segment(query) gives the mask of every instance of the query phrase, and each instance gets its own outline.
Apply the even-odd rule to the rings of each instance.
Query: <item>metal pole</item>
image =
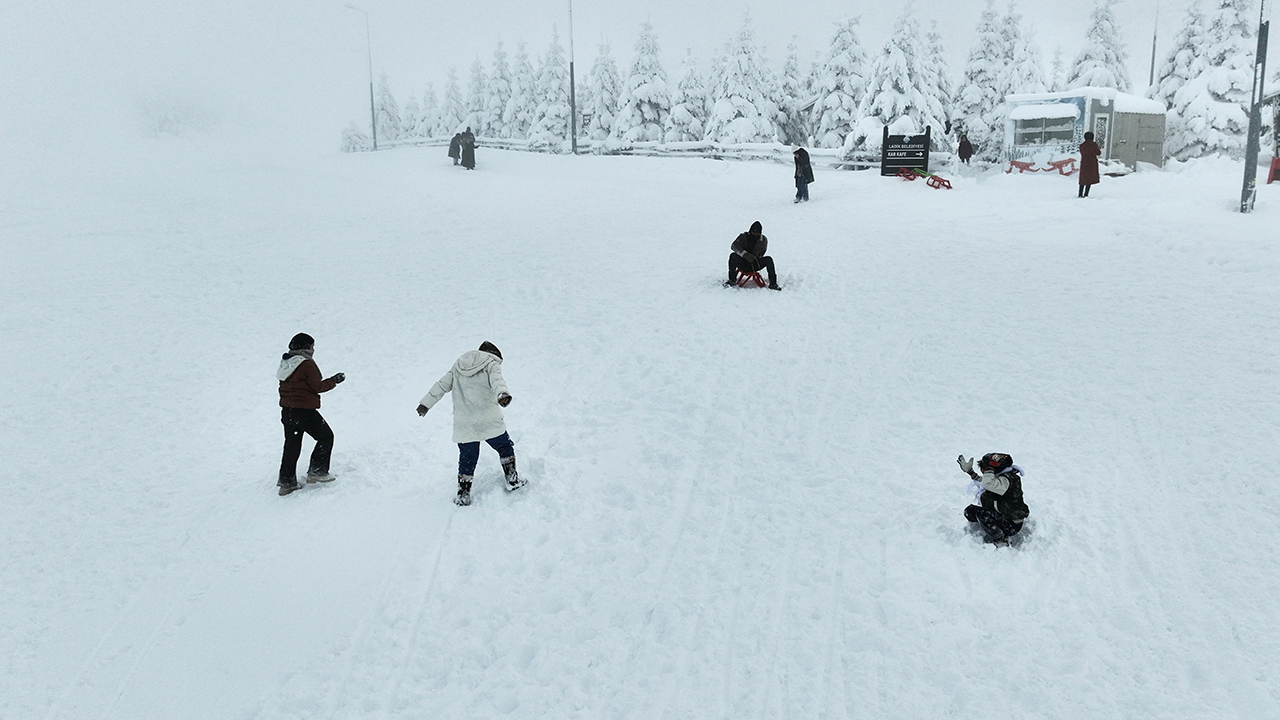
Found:
[[[576,98],[576,86],[574,62],[573,23],[572,0],[569,0],[569,52],[570,56],[569,63],[570,96],[571,116],[571,145],[572,153],[576,155],[578,151],[577,144],[577,121]]]
[[[1154,85],[1154,77],[1157,53],[1156,52],[1158,31],[1159,13],[1159,3],[1157,2],[1155,19],[1155,23],[1153,29],[1153,36],[1150,68],[1149,81],[1148,86]]]
[[[371,129],[373,146],[373,150],[377,152],[376,114],[374,95],[374,86],[372,70],[371,47],[371,39],[369,25],[369,16],[367,12],[351,4],[346,4],[346,8],[360,12],[365,16],[369,79],[371,122]]]
[[[1247,213],[1252,211],[1256,194],[1258,157],[1260,149],[1261,113],[1261,101],[1264,95],[1267,45],[1269,28],[1268,5],[1267,0],[1262,0],[1256,53],[1250,114],[1250,121],[1245,158],[1245,171],[1241,201],[1241,213]]]

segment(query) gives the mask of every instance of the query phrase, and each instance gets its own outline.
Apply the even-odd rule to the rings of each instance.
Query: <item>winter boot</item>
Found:
[[[458,475],[458,489],[455,504],[461,506],[469,506],[471,502],[472,475]]]
[[[301,487],[296,481],[292,484],[278,484],[278,496],[286,496],[298,490]]]
[[[328,483],[337,479],[335,476],[327,472],[317,472],[315,473],[308,473],[306,480],[307,484],[322,483]]]
[[[525,485],[527,481],[521,478],[517,472],[516,467],[516,460],[514,456],[502,458],[501,461],[506,481],[506,489],[508,492],[516,490]]]

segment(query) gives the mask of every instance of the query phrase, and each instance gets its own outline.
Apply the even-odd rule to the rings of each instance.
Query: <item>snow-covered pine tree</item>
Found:
[[[1155,83],[1148,89],[1147,96],[1165,103],[1166,108],[1173,107],[1175,94],[1189,80],[1199,74],[1203,64],[1200,60],[1202,52],[1200,39],[1205,27],[1205,18],[1202,0],[1192,0],[1187,9],[1187,14],[1182,27],[1172,41],[1171,47],[1156,74]],[[1166,136],[1171,136],[1180,117],[1170,113],[1166,130]]]
[[[585,114],[590,118],[586,133],[593,143],[593,151],[600,152],[604,150],[604,142],[609,136],[613,126],[621,90],[621,80],[617,66],[611,54],[611,44],[602,42],[590,73],[588,83],[589,89],[589,103],[585,107]]]
[[[421,111],[418,101],[414,95],[410,94],[405,103],[402,113],[402,126],[403,137],[408,138],[416,138],[421,137]]]
[[[730,40],[715,84],[709,88],[708,94],[710,105],[705,140],[728,144],[779,141],[782,135],[780,110],[776,98],[778,94],[777,81],[769,70],[756,43],[751,18],[747,15],[734,38]]]
[[[876,118],[881,125],[889,125],[903,117],[910,117],[921,132],[926,127],[932,127],[932,137],[940,146],[945,146],[943,135],[945,124],[940,104],[927,96],[925,73],[922,64],[924,49],[920,39],[918,24],[913,15],[912,6],[909,2],[896,22],[893,32],[878,54],[871,61],[865,93],[858,113],[860,118]]]
[[[372,145],[369,136],[361,131],[353,119],[344,130],[342,134],[342,138],[341,151],[345,153],[356,152],[362,152],[372,150]]]
[[[797,42],[794,36],[788,47],[788,54],[783,66],[779,99],[780,110],[782,117],[782,141],[788,144],[800,146],[806,145],[809,132],[803,108],[811,99],[807,86],[807,80],[801,70]]]
[[[1114,0],[1097,0],[1091,16],[1091,25],[1086,34],[1086,44],[1076,58],[1067,81],[1068,88],[1072,89],[1085,86],[1114,88],[1124,92],[1128,91],[1130,84],[1126,66],[1128,55],[1120,36],[1113,10]]]
[[[483,135],[495,138],[506,137],[504,121],[504,112],[512,93],[512,79],[506,53],[500,41],[494,52],[493,62],[488,82],[484,118],[481,126]]]
[[[515,139],[526,139],[533,122],[537,106],[536,80],[533,68],[529,58],[525,43],[521,40],[514,55],[512,73],[512,93],[503,114],[504,137]]]
[[[376,108],[377,126],[377,134],[380,140],[389,142],[399,139],[402,134],[402,119],[398,105],[390,89],[387,73],[382,73],[378,84]]]
[[[1041,63],[1041,56],[1038,46],[1034,44],[1030,31],[1022,31],[1022,15],[1017,13],[1012,1],[1003,23],[1007,52],[1007,62],[999,77],[999,84],[1003,96],[1020,93],[1042,93],[1048,91],[1048,85]]]
[[[666,121],[664,141],[669,143],[699,141],[703,139],[705,132],[706,108],[707,104],[706,89],[690,48],[676,78],[675,86],[670,98],[672,105]]]
[[[1065,89],[1065,74],[1066,70],[1061,47],[1055,49],[1048,80],[1048,84],[1050,92],[1057,92]]]
[[[553,39],[544,58],[536,80],[539,102],[529,134],[529,147],[560,152],[566,148],[570,139],[570,115],[568,67],[563,46],[559,42],[558,33],[553,31]]]
[[[858,18],[846,18],[838,24],[827,51],[815,89],[818,97],[814,107],[815,144],[820,147],[840,148],[858,120],[857,111],[865,89],[866,54],[857,37]]]
[[[926,39],[926,54],[922,62],[924,77],[923,88],[927,99],[935,101],[938,107],[934,112],[944,123],[952,117],[954,88],[951,72],[936,21],[933,21]]]
[[[1192,67],[1194,74],[1174,93],[1169,115],[1176,119],[1172,134],[1166,134],[1166,155],[1180,159],[1220,154],[1236,159],[1243,158],[1246,147],[1253,76],[1253,59],[1255,48],[1251,0],[1210,0],[1207,4],[1202,32],[1196,39],[1199,57]]]
[[[440,114],[440,120],[437,126],[437,136],[451,137],[455,134],[461,132],[465,126],[465,107],[458,79],[456,67],[449,66],[447,73],[445,94]]]
[[[464,124],[472,129],[473,134],[481,135],[487,106],[487,77],[480,59],[476,56],[471,67],[469,84],[466,102],[466,120]]]
[[[614,144],[623,145],[638,142],[661,141],[670,107],[669,91],[666,73],[659,60],[659,48],[651,24],[647,22],[642,25],[640,35],[635,46],[636,55],[629,74],[623,82],[616,115],[610,137]]]
[[[994,5],[994,0],[988,0],[976,30],[976,37],[967,61],[962,82],[956,96],[953,123],[958,134],[965,134],[973,145],[976,158],[990,162],[998,160],[1003,148],[1004,136],[1003,113],[1004,98],[999,94],[999,77],[1005,63],[1003,34]]]
[[[438,129],[440,122],[440,109],[438,100],[432,83],[428,82],[423,95],[420,124],[422,137],[434,137],[438,135]]]

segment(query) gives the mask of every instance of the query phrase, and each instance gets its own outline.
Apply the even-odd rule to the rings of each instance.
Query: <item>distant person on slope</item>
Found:
[[[1101,154],[1101,149],[1094,140],[1094,133],[1087,131],[1084,135],[1084,142],[1080,144],[1079,149],[1081,156],[1079,175],[1079,183],[1078,198],[1088,198],[1091,185],[1100,183],[1099,163],[1098,159]]]
[[[469,126],[460,136],[461,152],[461,164],[469,170],[474,170],[476,164],[475,157],[476,139]]]
[[[805,202],[809,201],[808,185],[814,182],[814,178],[809,155],[804,148],[797,148],[793,153],[795,164],[795,171],[794,175],[797,192],[794,203]]]
[[[974,148],[965,134],[961,134],[957,153],[961,162],[967,165],[970,164],[970,160],[974,153]]]
[[[762,224],[757,220],[750,227],[749,231],[740,234],[731,245],[731,253],[728,259],[728,278],[724,284],[725,288],[737,285],[739,273],[759,272],[762,268],[767,270],[769,289],[782,290],[777,283],[774,260],[766,255],[768,244],[767,237],[762,234]]]
[[[459,446],[458,488],[455,503],[462,506],[470,505],[473,476],[479,457],[479,443],[483,440],[498,452],[505,477],[507,491],[514,491],[527,483],[517,473],[513,444],[506,430],[502,411],[512,400],[501,372],[502,355],[497,347],[486,340],[476,351],[467,352],[458,359],[453,366],[430,390],[417,407],[418,415],[423,416],[448,393],[453,392],[454,425],[453,440]]]
[[[301,452],[304,432],[316,440],[307,475],[307,483],[325,483],[336,479],[329,471],[334,434],[318,410],[321,406],[320,394],[329,391],[346,379],[342,372],[324,380],[314,358],[314,340],[309,334],[299,333],[290,340],[288,352],[283,355],[277,374],[279,382],[279,402],[285,439],[278,483],[279,495],[286,496],[299,488],[295,468]]]
[[[1021,469],[1013,464],[1011,456],[1000,453],[988,453],[977,462],[981,475],[974,471],[972,458],[965,458],[963,454],[958,457],[957,461],[962,471],[969,475],[980,488],[979,505],[971,505],[965,508],[964,515],[967,520],[980,526],[984,535],[984,541],[990,543],[1007,543],[1008,539],[1020,532],[1030,511],[1023,499]]]
[[[453,160],[453,165],[456,166],[460,164],[461,148],[461,143],[462,133],[456,133],[451,140],[449,145],[448,154]]]

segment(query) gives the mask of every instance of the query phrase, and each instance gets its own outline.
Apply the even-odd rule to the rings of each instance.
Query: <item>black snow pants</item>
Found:
[[[281,421],[284,427],[285,440],[278,484],[282,486],[297,486],[296,465],[301,453],[304,433],[315,439],[316,443],[310,458],[308,474],[328,474],[330,465],[330,460],[334,439],[334,435],[330,427],[318,411],[313,409],[281,408]]]
[[[981,526],[986,540],[990,542],[999,542],[1019,533],[1022,528],[1022,524],[1013,522],[995,511],[984,508],[978,505],[971,505],[965,508],[964,515],[969,522],[976,522]]]
[[[774,262],[770,256],[759,258],[754,265],[735,253],[730,253],[728,261],[728,275],[730,283],[736,281],[738,271],[743,273],[756,272],[762,269],[767,270],[767,280],[770,286],[777,285]]]

